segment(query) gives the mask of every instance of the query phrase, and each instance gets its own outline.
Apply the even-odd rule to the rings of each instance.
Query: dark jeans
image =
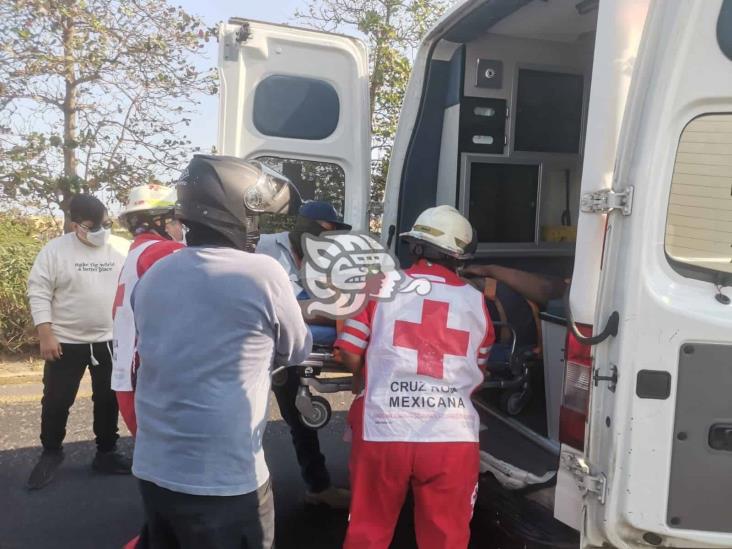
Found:
[[[237,496],[202,496],[179,493],[162,488],[150,482],[140,480],[140,489],[144,507],[146,523],[136,549],[271,549],[274,542],[274,505],[270,480],[256,491]]]
[[[304,426],[299,419],[299,412],[294,404],[299,386],[299,378],[295,368],[287,368],[287,381],[281,386],[272,386],[282,417],[290,428],[291,435],[301,473],[309,491],[316,493],[324,490],[330,486],[330,477],[325,465],[325,458],[320,450],[317,431]]]
[[[93,427],[98,450],[104,452],[114,450],[118,437],[118,406],[115,394],[111,388],[112,361],[108,344],[103,342],[91,344],[73,344],[61,343],[63,354],[59,360],[46,362],[44,367],[41,427],[41,442],[45,450],[59,450],[66,435],[66,427],[69,411],[75,400],[84,371],[89,367],[92,383],[93,417]],[[92,365],[92,346],[94,358],[98,364]]]

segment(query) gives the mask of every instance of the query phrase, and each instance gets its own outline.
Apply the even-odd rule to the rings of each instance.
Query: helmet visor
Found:
[[[256,183],[245,192],[244,201],[246,207],[253,212],[260,213],[287,213],[289,208],[291,198],[291,194],[297,194],[288,178],[265,166],[259,162],[251,162],[256,165],[261,171]]]

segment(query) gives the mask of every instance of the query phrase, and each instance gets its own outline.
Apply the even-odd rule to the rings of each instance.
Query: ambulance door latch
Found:
[[[634,186],[628,186],[625,190],[618,192],[611,190],[603,190],[586,193],[582,195],[581,202],[581,211],[587,213],[608,213],[614,210],[620,210],[625,217],[631,214]]]
[[[615,392],[617,384],[618,378],[618,370],[616,365],[612,365],[610,369],[611,375],[607,376],[601,376],[598,368],[594,368],[593,377],[594,386],[597,387],[600,381],[608,381],[608,388],[611,392]]]

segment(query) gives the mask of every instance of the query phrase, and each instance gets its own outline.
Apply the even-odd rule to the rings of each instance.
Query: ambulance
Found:
[[[732,304],[732,62],[732,0],[467,0],[456,3],[427,34],[416,55],[391,154],[381,219],[369,217],[370,115],[367,50],[358,38],[235,18],[219,26],[220,111],[218,152],[273,163],[292,178],[306,196],[333,199],[355,229],[366,230],[380,224],[383,244],[406,262],[405,250],[398,237],[426,207],[449,203],[469,218],[477,232],[476,262],[506,266],[570,280],[566,303],[541,313],[542,355],[530,406],[511,414],[488,400],[476,403],[482,417],[481,455],[484,474],[473,524],[476,540],[483,526],[517,529],[499,547],[732,547]]]

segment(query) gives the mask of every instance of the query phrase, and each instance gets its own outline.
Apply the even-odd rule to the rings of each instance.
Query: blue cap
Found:
[[[351,225],[344,223],[332,205],[325,201],[310,200],[303,203],[298,211],[298,215],[312,220],[329,222],[335,225],[336,230],[351,230]]]

